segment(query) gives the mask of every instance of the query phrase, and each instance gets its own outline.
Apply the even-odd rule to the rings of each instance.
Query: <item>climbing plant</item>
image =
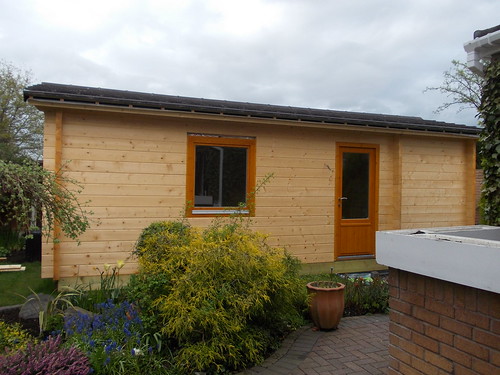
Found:
[[[491,225],[500,225],[500,60],[494,60],[486,67],[485,74],[485,83],[483,88],[483,92],[479,109],[483,127],[480,138],[480,152],[481,162],[484,174],[484,180],[481,198],[481,205],[484,223]]]

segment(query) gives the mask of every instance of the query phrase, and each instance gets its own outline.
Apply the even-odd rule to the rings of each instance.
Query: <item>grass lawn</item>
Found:
[[[26,267],[26,271],[14,272],[0,272],[0,306],[7,306],[21,304],[25,302],[25,298],[21,297],[22,296],[26,297],[32,293],[31,288],[34,292],[50,294],[56,289],[56,283],[51,279],[43,279],[40,277],[41,271],[41,266],[40,262],[34,262],[30,263],[21,263]]]

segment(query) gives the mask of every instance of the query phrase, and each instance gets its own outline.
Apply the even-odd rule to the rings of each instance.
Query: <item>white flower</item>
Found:
[[[144,355],[143,354],[142,350],[137,348],[133,348],[132,351],[132,355],[136,356],[140,355]]]

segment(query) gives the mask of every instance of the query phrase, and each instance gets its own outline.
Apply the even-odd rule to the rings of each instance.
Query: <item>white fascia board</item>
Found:
[[[470,69],[476,73],[481,74],[483,73],[483,65],[480,60],[489,60],[491,56],[495,54],[500,53],[500,30],[495,32],[491,33],[479,38],[469,41],[464,44],[464,48],[467,53],[467,65]]]

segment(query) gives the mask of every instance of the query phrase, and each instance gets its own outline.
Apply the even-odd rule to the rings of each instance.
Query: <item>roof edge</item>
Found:
[[[280,120],[316,122],[334,125],[338,124],[349,125],[353,127],[362,127],[382,128],[462,135],[475,136],[479,134],[480,128],[458,124],[427,120],[417,117],[330,110],[241,102],[176,96],[80,86],[58,84],[44,82],[24,89],[24,99],[42,100],[43,102],[82,104],[100,106],[110,106],[164,111],[189,112],[230,116]]]

